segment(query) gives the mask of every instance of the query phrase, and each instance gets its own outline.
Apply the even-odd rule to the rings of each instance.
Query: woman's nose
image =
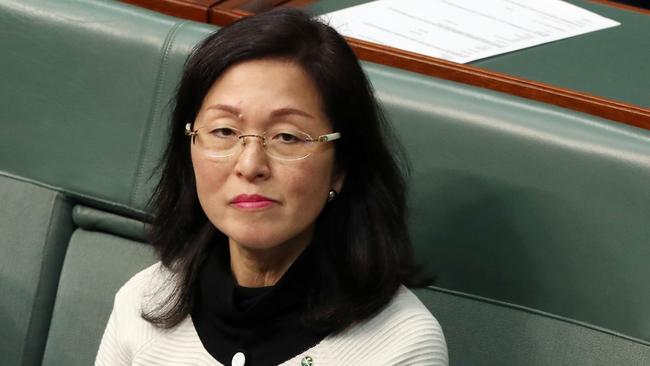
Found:
[[[270,175],[269,158],[265,151],[264,140],[261,136],[251,135],[246,136],[242,136],[242,142],[241,150],[237,158],[237,162],[235,166],[235,174],[250,181],[265,179]]]

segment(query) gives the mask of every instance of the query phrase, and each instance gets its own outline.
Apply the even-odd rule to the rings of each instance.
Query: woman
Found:
[[[169,141],[162,164],[162,176],[152,200],[155,216],[152,238],[162,261],[136,275],[120,289],[96,359],[99,365],[159,364],[288,365],[447,365],[445,341],[437,321],[406,287],[421,284],[413,260],[407,231],[405,182],[398,160],[388,146],[387,128],[361,67],[348,45],[333,29],[295,10],[282,9],[247,18],[221,29],[198,45],[188,60],[176,96]]]

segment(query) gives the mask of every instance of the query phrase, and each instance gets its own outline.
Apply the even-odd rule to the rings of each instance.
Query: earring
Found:
[[[330,202],[334,200],[337,195],[337,192],[334,190],[330,190],[328,193],[328,197],[327,202]]]

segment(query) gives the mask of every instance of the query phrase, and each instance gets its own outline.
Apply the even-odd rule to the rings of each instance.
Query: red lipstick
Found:
[[[261,209],[269,206],[276,202],[273,199],[263,196],[255,194],[251,195],[244,194],[240,194],[234,198],[231,202],[231,204],[239,208],[244,209]]]

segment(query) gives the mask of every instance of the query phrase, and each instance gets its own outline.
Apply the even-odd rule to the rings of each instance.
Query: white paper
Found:
[[[545,43],[619,25],[620,23],[559,0],[378,0],[326,14],[321,17],[343,35],[460,63],[464,63]]]

